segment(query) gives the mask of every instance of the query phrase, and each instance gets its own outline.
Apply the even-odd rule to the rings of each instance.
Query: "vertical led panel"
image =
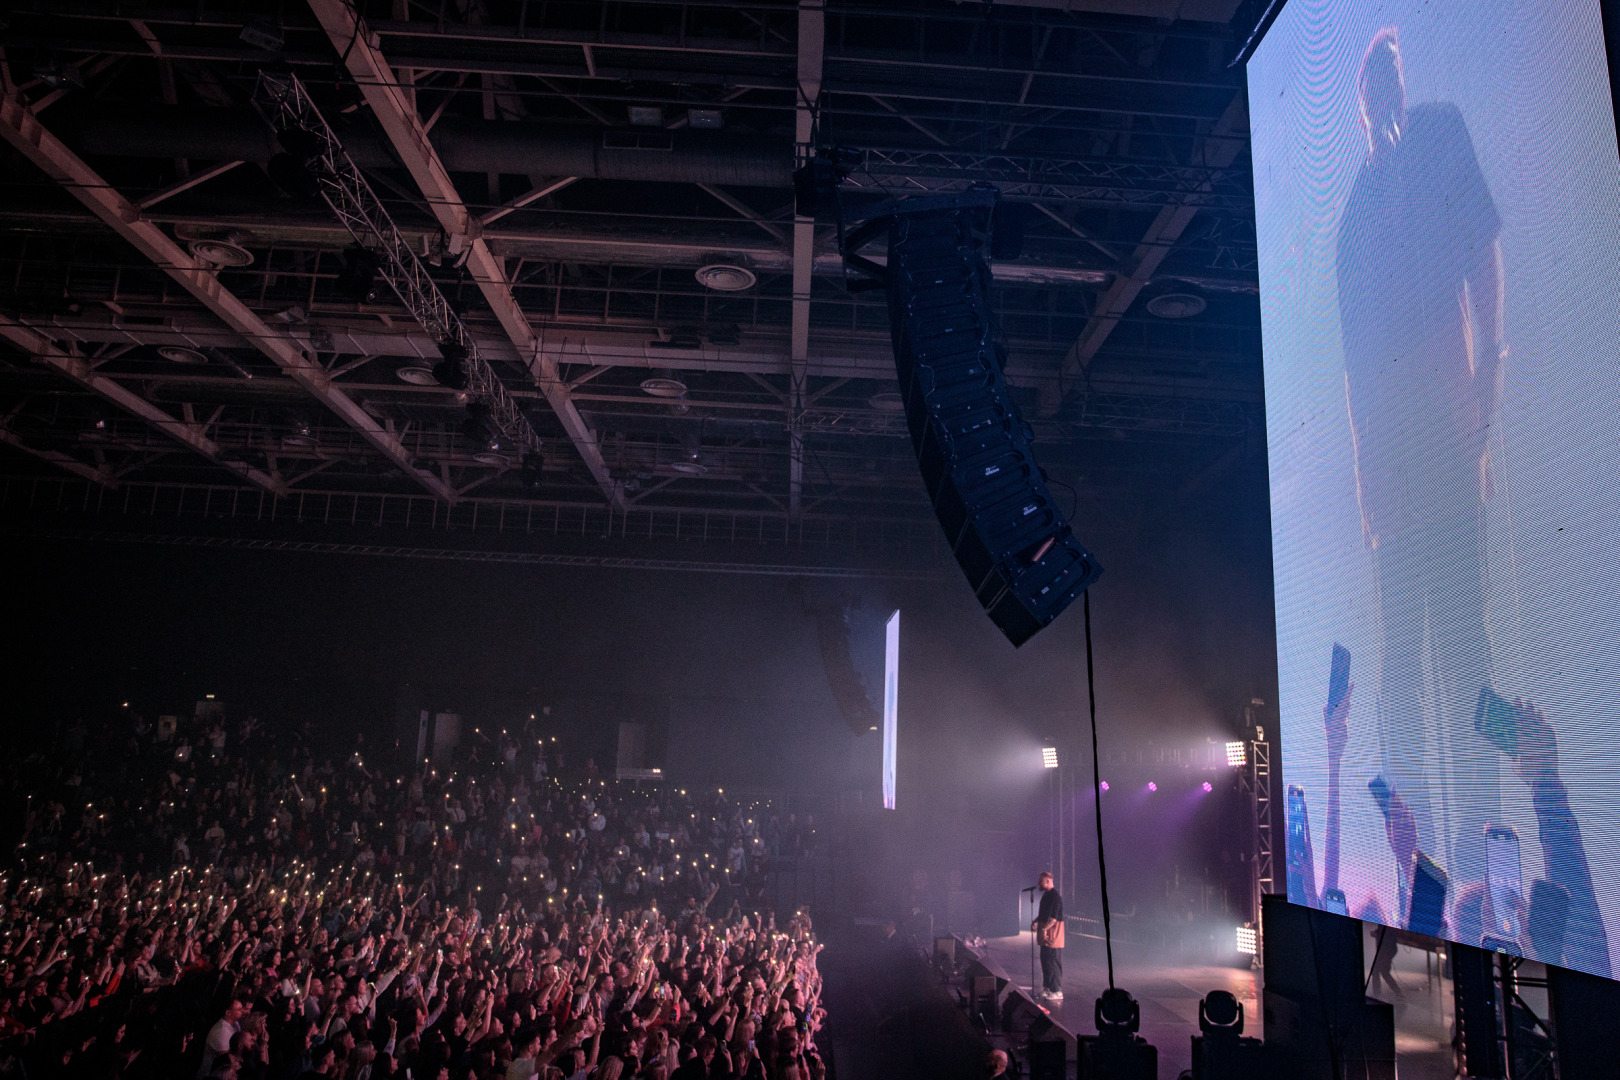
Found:
[[[893,810],[896,804],[897,706],[897,694],[899,651],[899,628],[900,612],[895,610],[886,624],[882,769],[883,807]]]
[[[1620,304],[1620,169],[1600,0],[1436,4],[1421,0],[1288,0],[1248,66],[1270,484],[1289,896],[1295,902],[1608,977],[1620,967],[1620,498]]]

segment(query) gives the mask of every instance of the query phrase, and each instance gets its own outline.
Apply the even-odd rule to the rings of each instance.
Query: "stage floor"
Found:
[[[1173,1080],[1191,1066],[1190,1037],[1198,1033],[1198,1007],[1203,996],[1213,989],[1227,989],[1244,1004],[1245,1036],[1264,1037],[1259,972],[1236,966],[1189,964],[1147,956],[1138,948],[1115,946],[1115,983],[1132,993],[1141,1007],[1141,1034],[1158,1048],[1160,1080]],[[1413,950],[1400,949],[1393,968],[1402,993],[1396,1000],[1397,1060],[1401,1080],[1452,1080],[1455,1076],[1450,1047],[1451,983],[1438,975],[1438,963]],[[1073,936],[1064,952],[1064,1000],[1050,1009],[1054,1018],[1071,1032],[1083,1035],[1095,1032],[1094,1003],[1108,981],[1103,943]],[[1021,987],[1029,985],[1031,932],[985,941],[987,951]]]

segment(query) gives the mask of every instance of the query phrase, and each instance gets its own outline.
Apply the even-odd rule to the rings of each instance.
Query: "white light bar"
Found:
[[[1256,955],[1258,947],[1257,942],[1257,934],[1254,928],[1240,925],[1236,930],[1236,949],[1241,954],[1252,956]]]
[[[1229,767],[1242,767],[1246,765],[1246,744],[1241,741],[1228,741],[1225,745],[1227,763]]]
[[[1042,752],[1042,762],[1044,767],[1048,769],[1053,769],[1059,767],[1058,754],[1055,747],[1043,747]]]

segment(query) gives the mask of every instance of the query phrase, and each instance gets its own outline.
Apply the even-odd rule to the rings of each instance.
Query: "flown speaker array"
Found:
[[[850,286],[887,289],[895,360],[913,446],[937,517],[956,558],[985,611],[1016,647],[1050,623],[1100,575],[1101,567],[1076,538],[1052,496],[1032,451],[1032,432],[1009,395],[1004,376],[1006,352],[989,299],[990,273],[982,253],[999,194],[993,189],[976,188],[962,194],[918,197],[884,204],[841,238],[845,265],[863,278]],[[860,254],[861,249],[887,235],[886,266]]]

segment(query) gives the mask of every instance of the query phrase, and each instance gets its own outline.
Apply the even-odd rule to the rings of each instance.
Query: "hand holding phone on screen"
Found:
[[[1326,728],[1327,746],[1330,758],[1337,759],[1342,755],[1348,740],[1348,717],[1352,687],[1349,678],[1351,654],[1342,644],[1335,642],[1332,649],[1327,701],[1323,713]]]
[[[1414,866],[1410,910],[1407,926],[1412,931],[1434,937],[1444,937],[1446,896],[1449,889],[1449,878],[1443,869],[1425,854],[1419,851]]]
[[[1506,756],[1517,757],[1519,752],[1519,724],[1516,709],[1487,685],[1481,689],[1474,719],[1476,731]]]
[[[1514,829],[1503,826],[1491,826],[1486,829],[1487,891],[1490,908],[1490,918],[1486,936],[1517,944],[1523,930],[1521,913],[1525,908],[1521,871],[1520,842]]]
[[[1299,785],[1289,785],[1286,796],[1287,845],[1286,852],[1287,887],[1290,898],[1301,898],[1308,906],[1319,907],[1320,901],[1316,891],[1314,857],[1311,845],[1310,831],[1304,792]]]

